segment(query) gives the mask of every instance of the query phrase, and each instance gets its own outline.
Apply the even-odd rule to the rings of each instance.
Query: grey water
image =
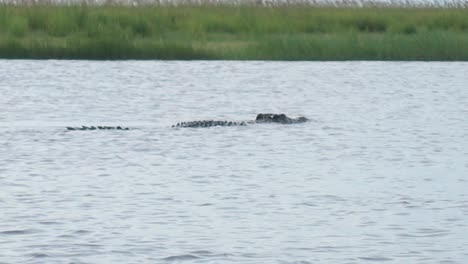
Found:
[[[468,263],[468,62],[323,62],[145,61],[56,61],[0,60],[0,263],[380,263]],[[177,122],[208,119],[241,121],[254,119],[261,112],[309,117],[310,122],[292,125],[254,124],[240,127],[172,128]],[[130,127],[131,131],[66,131],[65,126],[118,125]]]

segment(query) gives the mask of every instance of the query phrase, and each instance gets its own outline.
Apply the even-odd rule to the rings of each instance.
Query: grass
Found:
[[[144,6],[138,7],[118,6],[18,6],[2,5],[0,9],[0,58],[61,59],[224,59],[247,60],[468,60],[468,9],[406,8],[338,8],[303,6],[277,6],[273,7],[240,5],[162,6]]]

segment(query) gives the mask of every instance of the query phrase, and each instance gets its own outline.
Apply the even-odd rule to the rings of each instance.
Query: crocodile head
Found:
[[[289,117],[284,114],[261,113],[257,115],[255,122],[258,123],[277,123],[286,124],[299,123],[308,121],[308,119],[304,117],[292,118]]]

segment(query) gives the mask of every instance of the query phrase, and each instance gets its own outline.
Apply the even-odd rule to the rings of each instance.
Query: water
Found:
[[[379,263],[468,263],[468,121],[468,63],[376,62],[170,62],[144,61],[106,62],[71,61],[18,61],[2,60],[0,67],[0,263]],[[305,124],[289,125],[270,124],[192,129],[170,128],[173,123],[200,119],[251,120],[260,112],[286,113],[291,116],[303,115],[313,120]],[[64,126],[119,125],[131,127],[132,131],[66,131]]]

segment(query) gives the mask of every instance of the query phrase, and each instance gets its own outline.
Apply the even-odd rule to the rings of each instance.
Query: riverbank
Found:
[[[207,5],[203,6],[152,6],[136,7],[114,6],[5,6],[0,6],[0,58],[49,59],[218,59],[241,60],[439,60],[443,61],[458,60],[468,60],[468,9],[437,9],[385,8],[319,8],[311,6],[280,6],[276,7]]]

